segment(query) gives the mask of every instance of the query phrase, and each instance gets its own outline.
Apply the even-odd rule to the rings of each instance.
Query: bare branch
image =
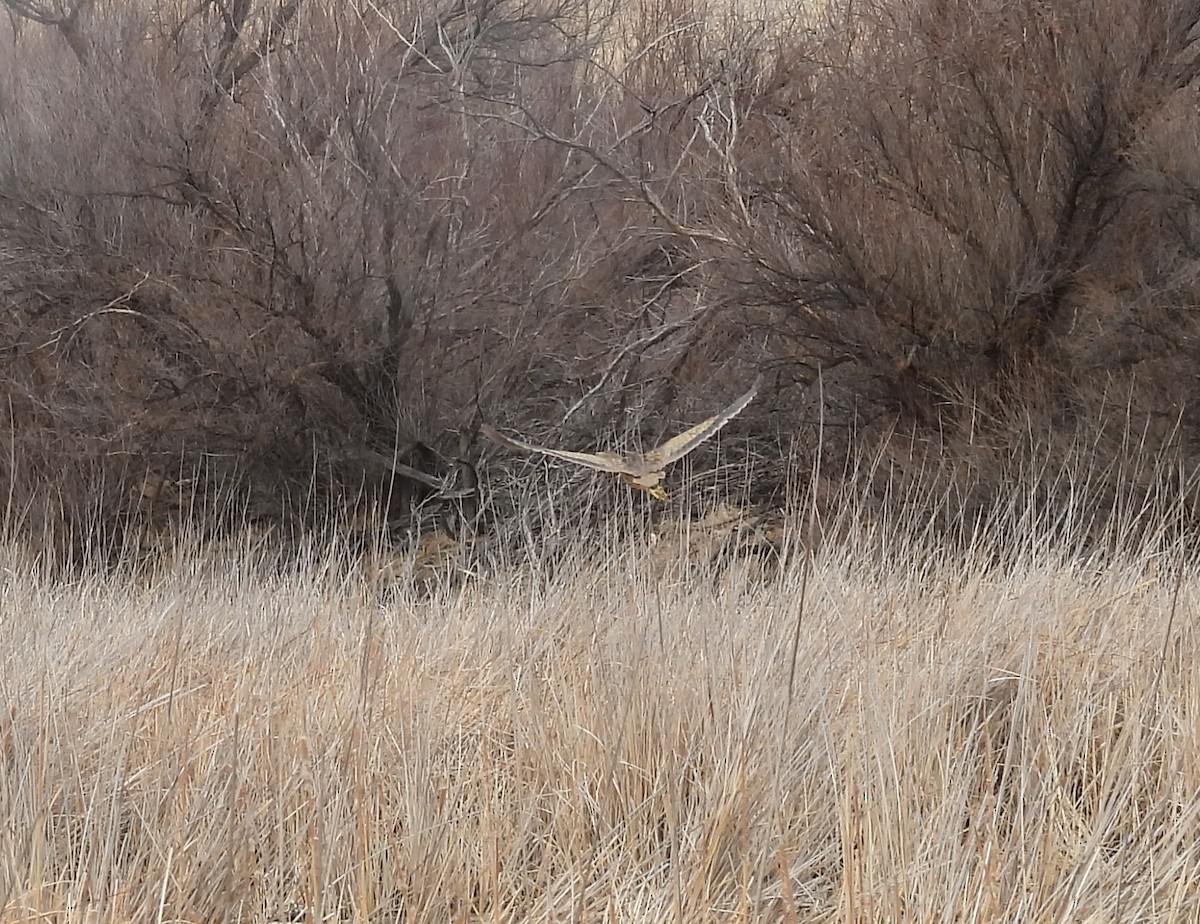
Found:
[[[55,28],[60,32],[80,63],[84,63],[88,56],[88,45],[80,25],[80,17],[94,5],[94,0],[6,0],[0,0],[12,15]]]

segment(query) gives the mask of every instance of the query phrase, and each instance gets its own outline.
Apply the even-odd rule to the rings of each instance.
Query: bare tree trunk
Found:
[[[9,11],[11,17],[26,19],[56,28],[63,37],[81,65],[87,62],[89,52],[89,44],[80,23],[81,17],[94,5],[94,0],[0,0]]]

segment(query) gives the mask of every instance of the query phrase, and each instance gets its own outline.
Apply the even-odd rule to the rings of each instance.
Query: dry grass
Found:
[[[1200,912],[1200,776],[1195,609],[1200,577],[1167,549],[1099,559],[1064,555],[1032,537],[1002,566],[917,545],[884,528],[858,527],[761,581],[751,563],[695,564],[686,575],[662,582],[637,545],[590,566],[582,553],[545,577],[527,564],[425,599],[404,589],[368,594],[350,570],[319,554],[293,568],[184,556],[148,583],[96,578],[55,585],[8,552],[0,600],[0,921],[118,921],[961,921],[1193,921]]]

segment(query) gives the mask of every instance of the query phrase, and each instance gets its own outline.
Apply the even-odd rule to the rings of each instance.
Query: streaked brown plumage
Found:
[[[606,451],[591,453],[567,451],[538,446],[506,435],[486,424],[480,431],[494,442],[514,450],[537,453],[597,470],[618,474],[624,482],[632,487],[649,492],[656,499],[665,500],[667,496],[661,485],[667,466],[682,458],[712,437],[743,410],[755,398],[759,385],[757,380],[751,389],[722,411],[647,452],[624,455]]]

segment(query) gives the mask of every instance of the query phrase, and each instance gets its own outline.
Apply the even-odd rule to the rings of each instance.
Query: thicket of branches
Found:
[[[189,0],[9,0],[0,77],[0,416],[6,445],[0,475],[17,518],[28,524],[117,516],[136,502],[147,472],[194,479],[195,497],[246,494],[259,517],[332,507],[364,490],[383,495],[418,440],[447,456],[466,451],[481,417],[577,446],[634,412],[648,441],[732,395],[761,368],[769,377],[759,401],[730,433],[754,437],[761,454],[824,437],[832,451],[892,444],[891,457],[919,469],[928,451],[985,470],[1009,464],[1018,443],[1195,455],[1200,158],[1194,39],[1200,3],[883,0],[828,5],[821,13],[753,15],[716,5],[578,0]],[[764,494],[788,478],[768,461]]]

